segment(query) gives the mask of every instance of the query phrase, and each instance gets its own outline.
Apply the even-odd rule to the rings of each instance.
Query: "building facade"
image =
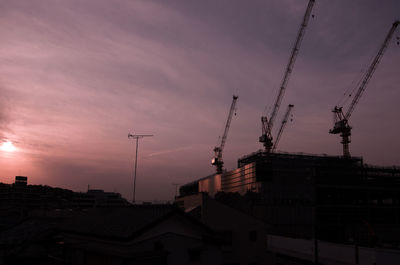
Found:
[[[396,167],[380,167],[364,164],[362,158],[358,157],[345,158],[340,156],[316,155],[281,153],[266,154],[260,151],[238,159],[238,169],[218,175],[212,175],[181,187],[180,192],[183,197],[198,192],[207,192],[212,197],[218,192],[245,194],[251,192],[257,195],[255,200],[250,206],[254,214],[273,227],[273,233],[286,236],[310,238],[316,236],[320,239],[336,242],[357,242],[361,244],[370,246],[379,245],[400,245],[400,169]]]

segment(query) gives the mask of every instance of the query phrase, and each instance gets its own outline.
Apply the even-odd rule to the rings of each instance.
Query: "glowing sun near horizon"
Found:
[[[0,150],[7,152],[13,152],[17,149],[16,148],[11,141],[6,141],[2,143],[0,147]]]

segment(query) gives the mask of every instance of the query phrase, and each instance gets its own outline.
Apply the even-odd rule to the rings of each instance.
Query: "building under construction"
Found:
[[[315,0],[310,0],[301,24],[270,115],[261,117],[262,134],[259,138],[265,149],[239,159],[237,169],[225,173],[222,169],[222,152],[231,120],[235,102],[235,96],[230,110],[220,146],[214,149],[218,163],[212,163],[217,166],[217,173],[185,185],[180,188],[181,198],[194,193],[205,192],[212,196],[219,192],[236,193],[252,198],[248,206],[252,213],[261,218],[274,229],[269,232],[292,237],[314,238],[338,242],[351,242],[364,245],[389,244],[399,244],[400,228],[400,168],[392,167],[377,167],[364,164],[361,157],[351,157],[349,149],[351,130],[349,120],[367,86],[400,22],[396,20],[391,27],[371,64],[358,85],[350,95],[344,94],[346,98],[354,94],[349,107],[345,111],[342,104],[333,108],[334,118],[334,127],[328,132],[341,135],[343,147],[343,156],[313,155],[285,153],[274,153],[293,106],[289,104],[276,137],[272,136],[273,127],[278,112],[303,39]]]
[[[400,168],[394,167],[380,167],[364,164],[362,158],[337,156],[284,153],[267,153],[260,151],[238,159],[238,169],[219,174],[211,175],[180,187],[180,197],[200,192],[205,192],[212,196],[219,192],[232,193],[238,193],[244,196],[250,193],[256,196],[250,206],[253,214],[262,219],[273,227],[273,233],[295,237],[313,238],[315,233],[318,239],[339,242],[358,242],[363,245],[375,245],[380,243],[393,244],[398,241],[398,237],[400,230]]]

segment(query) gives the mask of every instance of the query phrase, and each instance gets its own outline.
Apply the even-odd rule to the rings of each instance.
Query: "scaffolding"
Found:
[[[350,242],[356,240],[359,244],[370,245],[376,244],[380,240],[386,242],[399,241],[392,234],[399,236],[400,232],[400,167],[383,167],[364,164],[362,157],[355,157],[345,158],[341,156],[316,155],[301,153],[267,153],[259,151],[243,157],[238,160],[238,168],[220,175],[211,175],[180,187],[181,195],[198,192],[208,192],[212,197],[217,191],[238,193],[244,196],[249,192],[257,193],[257,205],[252,205],[256,212],[255,214],[273,226],[275,234],[309,238],[313,237],[313,228],[317,231],[318,238],[338,242]],[[399,231],[391,234],[390,231]]]

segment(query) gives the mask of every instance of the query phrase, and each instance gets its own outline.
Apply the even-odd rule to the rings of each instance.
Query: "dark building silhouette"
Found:
[[[8,184],[0,183],[0,209],[7,210],[7,209],[20,210],[24,212],[33,210],[34,209],[65,209],[105,207],[123,207],[131,204],[118,193],[112,192],[106,192],[102,190],[89,190],[86,192],[74,192],[67,189],[57,188],[41,185],[27,185],[27,177],[17,176],[14,184]]]
[[[220,240],[212,229],[172,205],[134,205],[123,208],[94,208],[83,211],[65,211],[58,214],[44,217],[32,217],[0,233],[0,264],[52,264],[56,265],[67,264],[81,265],[148,264],[182,264],[221,264],[221,255]]]
[[[222,264],[272,264],[273,256],[267,252],[267,244],[266,235],[269,228],[268,224],[252,215],[248,212],[232,207],[225,203],[210,197],[203,192],[176,199],[177,205],[196,218],[214,230],[219,237],[221,242],[222,260]]]
[[[69,264],[111,264],[211,264],[221,264],[221,253],[218,241],[213,230],[171,205],[135,205],[125,208],[101,208],[93,209],[64,223],[58,232],[59,244],[63,250],[63,256],[58,257]]]
[[[27,186],[28,178],[25,176],[16,176],[15,179],[15,185],[18,186]]]
[[[22,213],[30,211],[34,209],[62,209],[71,207],[71,202],[75,193],[70,190],[40,185],[31,185],[21,184],[22,182],[17,182],[13,184],[8,184],[0,183],[0,208],[4,211],[9,210],[18,211]]]
[[[122,198],[121,194],[114,192],[105,192],[104,190],[94,189],[90,189],[85,193],[76,193],[74,198],[72,202],[72,207],[83,208],[109,207],[121,207],[129,205],[128,201],[126,199]]]
[[[208,192],[209,196],[215,196],[219,190],[226,193],[238,193],[243,196],[249,192],[256,195],[247,204],[252,213],[262,219],[271,226],[270,233],[292,237],[313,238],[315,234],[318,239],[341,243],[355,243],[367,246],[385,245],[390,246],[400,246],[400,169],[396,167],[380,167],[364,164],[362,158],[356,157],[346,158],[338,156],[276,153],[266,154],[260,151],[238,159],[238,169],[206,177],[180,187],[180,194],[183,198],[199,192]]]

